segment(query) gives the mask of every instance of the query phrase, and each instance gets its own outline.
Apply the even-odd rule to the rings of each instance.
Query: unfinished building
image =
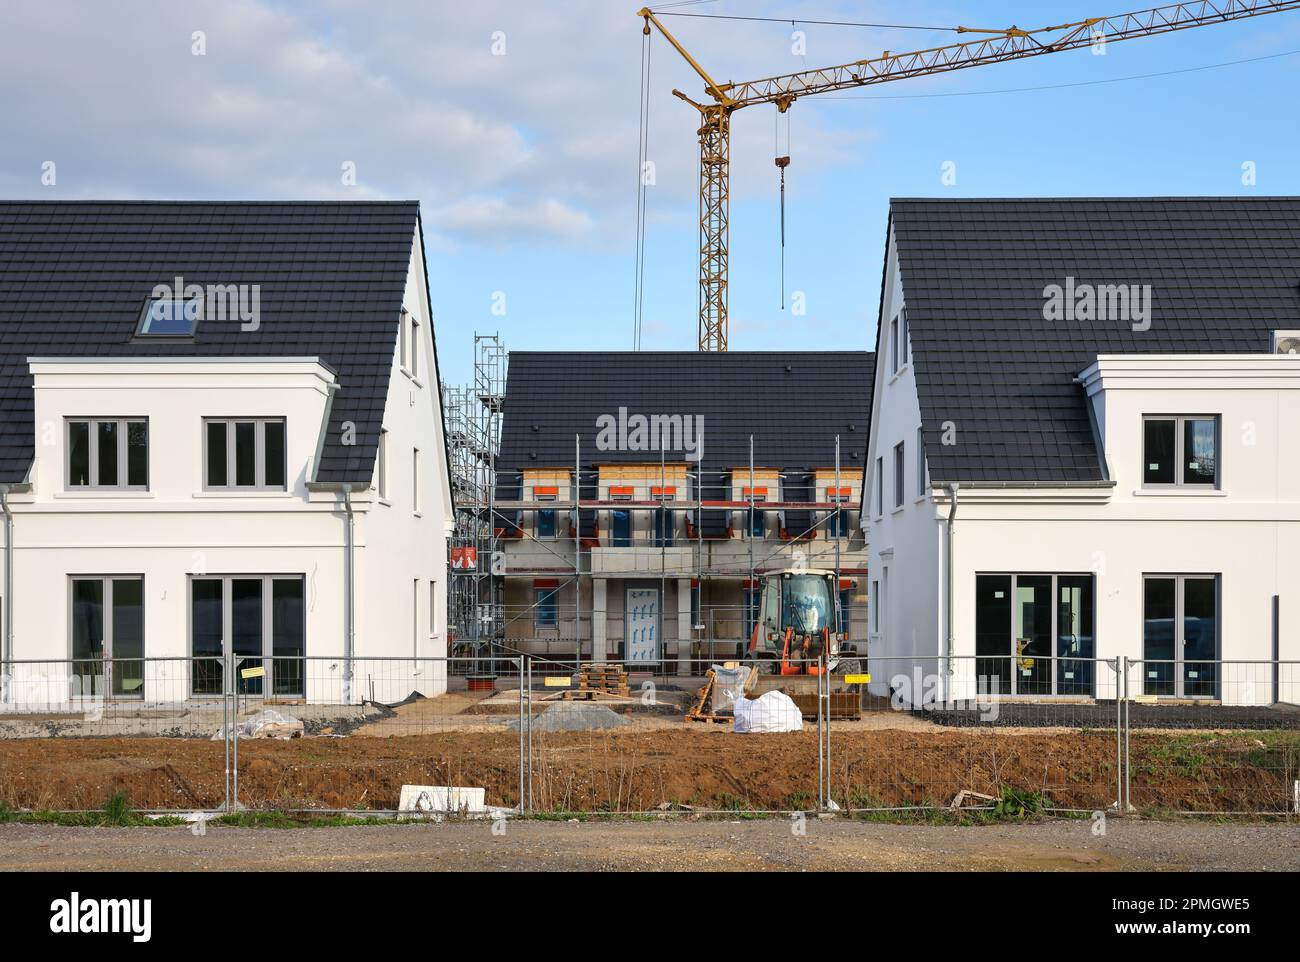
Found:
[[[623,660],[653,663],[739,656],[749,638],[759,604],[758,580],[767,572],[803,568],[836,571],[840,620],[851,639],[866,640],[866,547],[858,518],[875,360],[868,352],[512,352],[509,356],[499,450],[492,451],[495,473],[485,513],[493,519],[489,556],[477,549],[479,622],[471,629],[493,648],[559,659]]]

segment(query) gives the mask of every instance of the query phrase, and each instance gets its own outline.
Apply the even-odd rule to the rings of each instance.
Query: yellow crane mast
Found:
[[[700,351],[727,351],[730,129],[731,115],[740,108],[770,103],[783,113],[799,98],[921,76],[1075,49],[1099,43],[1151,36],[1300,8],[1300,0],[1202,0],[1032,29],[983,29],[957,26],[953,32],[991,34],[980,39],[904,53],[884,52],[880,57],[738,83],[715,81],[647,6],[638,11],[648,36],[653,25],[704,81],[707,102],[698,102],[675,88],[673,94],[697,109],[700,115],[699,230],[700,253],[698,338]]]

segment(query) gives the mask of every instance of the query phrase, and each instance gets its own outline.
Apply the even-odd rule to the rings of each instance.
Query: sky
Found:
[[[0,197],[43,199],[416,199],[421,201],[436,335],[444,381],[461,384],[472,376],[473,334],[499,334],[510,350],[631,350],[636,302],[638,168],[643,44],[638,0],[512,0],[363,2],[5,0],[0,24]],[[1300,195],[1300,130],[1292,92],[1300,79],[1300,11],[1073,51],[803,99],[781,118],[767,105],[740,110],[733,119],[729,337],[731,350],[873,349],[890,196]],[[1124,0],[880,0],[710,0],[669,6],[663,23],[717,80],[747,80],[961,41],[950,27],[1038,27],[1124,11]],[[702,99],[703,83],[656,32],[649,41],[647,154],[655,173],[646,198],[642,350],[694,350],[697,336],[697,113],[671,91]],[[785,288],[782,295],[777,154],[787,155]],[[891,26],[831,26],[815,19]]]

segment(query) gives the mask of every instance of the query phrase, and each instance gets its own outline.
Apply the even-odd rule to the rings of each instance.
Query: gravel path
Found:
[[[1071,870],[1094,871],[1161,870],[1300,871],[1300,826],[1110,820],[1105,836],[1094,836],[1087,821],[1059,821],[1035,825],[960,827],[911,826],[810,819],[804,836],[795,835],[788,821],[706,822],[508,822],[503,835],[494,835],[489,822],[310,829],[243,829],[215,827],[196,837],[188,827],[96,829],[14,824],[0,825],[0,869],[13,870],[85,871],[180,870],[486,870],[509,871],[572,870]]]

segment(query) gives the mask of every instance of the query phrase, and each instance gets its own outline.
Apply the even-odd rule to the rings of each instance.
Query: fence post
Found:
[[[525,655],[513,659],[517,669],[517,675],[519,686],[518,698],[519,702],[519,735],[518,758],[518,810],[521,815],[525,812],[525,771],[524,754],[526,733],[525,729],[524,704],[525,675],[524,668]]]
[[[532,814],[534,802],[533,798],[532,733],[533,720],[532,699],[532,655],[525,655],[527,678],[527,683],[524,690],[526,719],[526,752],[527,802],[526,812]]]
[[[1123,776],[1123,789],[1121,801],[1121,812],[1127,814],[1131,809],[1131,766],[1130,743],[1131,723],[1129,693],[1129,682],[1130,668],[1129,659],[1127,655],[1122,657],[1123,705],[1122,715],[1123,751],[1121,765]]]

